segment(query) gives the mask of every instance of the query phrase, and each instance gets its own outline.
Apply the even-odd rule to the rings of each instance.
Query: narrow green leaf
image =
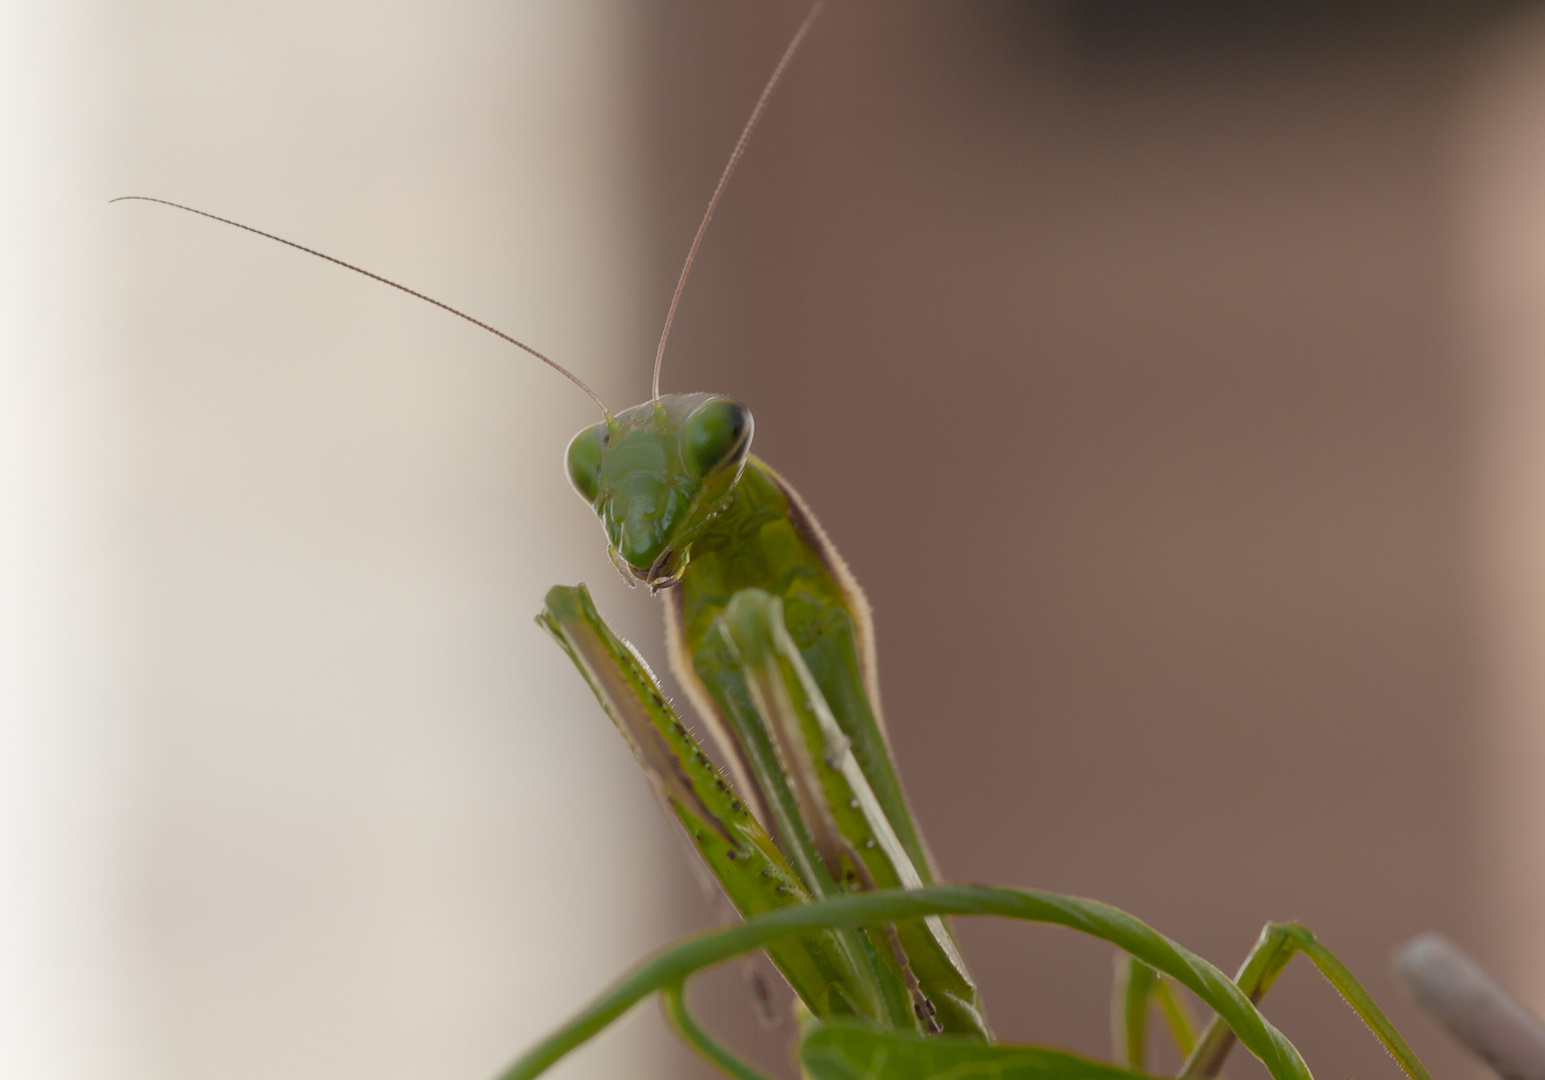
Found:
[[[886,1032],[858,1022],[836,1021],[813,1023],[802,1039],[797,1054],[809,1080],[1148,1080],[1143,1074],[1060,1050],[1039,1046],[990,1045],[974,1039],[947,1036],[931,1037],[906,1033]]]
[[[1149,999],[1160,976],[1155,969],[1124,953],[1118,953],[1116,959],[1116,977],[1113,992],[1113,1056],[1125,1065],[1139,1070],[1146,1067],[1146,1059]]]
[[[641,963],[570,1020],[532,1048],[503,1074],[503,1080],[530,1080],[612,1022],[647,995],[683,981],[694,972],[775,941],[802,938],[813,928],[866,926],[898,922],[934,915],[992,915],[1065,926],[1115,944],[1183,985],[1214,1010],[1237,1032],[1240,1042],[1263,1062],[1275,1080],[1313,1080],[1299,1053],[1276,1028],[1266,1021],[1236,984],[1215,967],[1124,912],[1096,901],[1044,892],[979,886],[936,885],[914,890],[884,890],[789,906],[754,917],[744,924],[689,938]]]

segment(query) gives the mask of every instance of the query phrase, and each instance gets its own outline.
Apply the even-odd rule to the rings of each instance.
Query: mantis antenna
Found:
[[[109,201],[145,201],[164,205],[194,214],[247,231],[327,261],[391,287],[452,314],[523,350],[563,375],[588,395],[608,418],[612,415],[604,403],[592,389],[572,372],[537,350],[488,324],[445,303],[380,275],[340,259],[244,224],[184,205],[158,198],[143,196],[122,196]]]
[[[821,10],[823,2],[817,0],[796,32],[764,87],[758,100],[743,128],[718,181],[689,250],[666,317],[654,364],[651,401],[660,399],[660,378],[664,352],[670,329],[694,259],[710,221],[730,178],[744,153],[754,130],[758,124],[774,91]]]

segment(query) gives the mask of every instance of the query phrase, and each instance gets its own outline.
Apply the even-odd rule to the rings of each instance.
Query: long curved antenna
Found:
[[[731,176],[744,153],[753,132],[760,120],[772,94],[823,6],[822,0],[817,0],[790,42],[764,88],[738,139],[721,175],[690,248],[666,317],[655,360],[652,383],[652,401],[658,401],[660,396],[660,378],[664,351],[671,327],[691,266],[710,221]]]
[[[571,381],[589,396],[607,417],[611,415],[604,403],[592,389],[569,370],[535,349],[488,324],[445,303],[377,274],[337,258],[241,223],[181,204],[158,198],[142,196],[122,196],[108,201],[144,201],[161,204],[197,215],[247,231],[327,261],[391,287],[439,308],[476,326],[523,350],[549,366]]]

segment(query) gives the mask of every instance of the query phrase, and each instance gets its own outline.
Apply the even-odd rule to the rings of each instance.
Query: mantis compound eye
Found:
[[[607,425],[603,422],[583,430],[573,438],[567,449],[565,457],[567,473],[573,488],[589,503],[594,504],[599,493],[603,448]]]
[[[685,423],[681,437],[682,459],[692,474],[700,478],[744,456],[749,446],[753,425],[751,413],[745,406],[731,398],[717,397],[704,402],[693,411]]]

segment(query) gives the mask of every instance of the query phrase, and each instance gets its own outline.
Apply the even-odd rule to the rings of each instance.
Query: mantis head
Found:
[[[611,549],[634,577],[657,589],[673,584],[686,569],[692,543],[727,504],[745,465],[753,430],[752,414],[742,403],[720,394],[668,395],[623,411],[579,432],[566,451],[567,473],[574,487],[600,517]]]

